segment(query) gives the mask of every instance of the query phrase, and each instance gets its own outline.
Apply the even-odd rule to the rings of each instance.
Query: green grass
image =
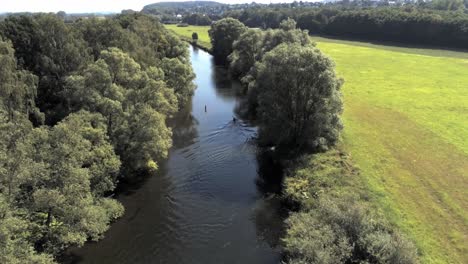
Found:
[[[362,42],[342,41],[314,37],[320,49],[335,61],[338,73],[346,81],[343,90],[345,104],[343,141],[344,147],[361,171],[361,175],[377,205],[390,220],[397,225],[415,241],[420,251],[423,263],[468,263],[468,54],[462,52],[414,48],[406,48],[371,44]],[[207,27],[191,27],[175,30],[178,34],[187,35],[189,30],[198,32],[202,39],[208,40]]]
[[[347,43],[328,41],[320,41],[317,46],[336,61],[338,74],[346,80],[343,89],[345,104],[344,120],[345,128],[343,139],[346,150],[350,153],[378,203],[387,216],[413,238],[421,251],[423,263],[468,263],[468,198],[468,61],[465,53],[459,53],[458,59],[455,52],[398,48],[394,50],[388,47],[379,45],[365,46],[360,43]]]
[[[184,39],[188,41],[192,41],[192,33],[195,32],[197,33],[199,37],[198,44],[199,45],[206,49],[210,50],[211,49],[211,45],[209,36],[208,31],[210,27],[211,26],[195,26],[181,27],[177,27],[177,25],[165,25],[166,28],[173,31]]]

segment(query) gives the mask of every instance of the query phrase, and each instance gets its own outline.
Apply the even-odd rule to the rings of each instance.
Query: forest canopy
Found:
[[[63,18],[50,14],[8,16],[0,25],[0,171],[0,263],[53,263],[56,256],[69,246],[80,246],[89,239],[97,241],[108,228],[110,223],[123,214],[124,209],[120,203],[110,197],[120,180],[130,180],[137,171],[157,171],[161,160],[166,158],[171,144],[172,132],[166,121],[188,102],[194,90],[194,75],[189,61],[187,46],[176,36],[165,29],[157,20],[145,15],[135,13],[120,15],[102,20],[96,19],[79,20],[72,23],[64,23]]]

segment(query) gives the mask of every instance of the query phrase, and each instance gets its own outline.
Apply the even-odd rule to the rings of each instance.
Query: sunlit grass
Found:
[[[352,156],[380,206],[390,219],[399,226],[414,239],[422,253],[423,263],[467,263],[468,227],[468,87],[468,61],[465,53],[460,53],[460,58],[455,58],[456,53],[443,51],[435,56],[428,56],[438,52],[433,50],[424,53],[419,50],[406,49],[397,51],[381,46],[366,47],[360,44],[321,41],[317,46],[336,61],[338,73],[346,80],[343,89],[345,103],[344,124],[345,122],[344,143],[345,147]]]
[[[396,224],[414,240],[421,252],[423,263],[468,263],[468,53],[428,49],[405,48],[371,44],[360,42],[334,40],[314,37],[318,47],[336,62],[338,74],[346,80],[343,89],[345,104],[344,120],[345,128],[343,136],[344,147],[351,155],[355,164],[361,169],[361,175],[377,205],[392,222]],[[202,41],[209,41],[207,31],[209,27],[174,28],[177,33],[191,38],[191,32],[196,31]]]
[[[165,27],[173,31],[185,39],[191,41],[193,32],[197,33],[199,37],[198,44],[206,48],[207,49],[211,49],[211,45],[209,36],[208,31],[210,27],[211,26],[195,26],[181,27],[177,27],[177,25],[165,25]]]

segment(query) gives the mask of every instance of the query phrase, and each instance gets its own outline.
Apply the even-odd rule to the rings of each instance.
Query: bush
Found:
[[[368,205],[351,197],[345,196],[341,197],[323,197],[319,199],[316,207],[310,211],[293,214],[287,221],[288,229],[287,234],[284,240],[290,263],[318,263],[322,264],[329,263],[397,263],[404,264],[417,263],[417,256],[415,247],[398,233],[378,215],[372,213]]]
[[[287,257],[287,262],[291,264],[310,263],[418,263],[417,251],[412,243],[402,235],[379,214],[375,210],[367,200],[366,191],[358,181],[358,171],[351,164],[349,156],[339,150],[335,149],[324,153],[305,156],[299,159],[286,180],[285,196],[299,205],[300,211],[292,214],[287,221],[287,233],[283,240]]]

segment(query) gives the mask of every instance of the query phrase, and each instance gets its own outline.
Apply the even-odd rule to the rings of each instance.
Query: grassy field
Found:
[[[207,49],[211,49],[211,45],[210,40],[208,33],[210,26],[195,26],[181,27],[177,27],[177,25],[165,25],[165,27],[173,31],[177,34],[184,38],[186,40],[191,41],[192,39],[192,33],[195,32],[197,33],[199,37],[198,44]]]
[[[415,241],[420,251],[423,263],[468,263],[468,54],[462,52],[387,46],[358,42],[333,40],[322,38],[314,38],[319,48],[336,62],[338,74],[346,80],[343,89],[345,103],[343,140],[346,151],[350,153],[354,162],[361,169],[361,175],[377,205],[390,220],[397,225]],[[193,31],[198,32],[203,41],[208,41],[207,27],[175,28],[177,34],[186,35]]]

